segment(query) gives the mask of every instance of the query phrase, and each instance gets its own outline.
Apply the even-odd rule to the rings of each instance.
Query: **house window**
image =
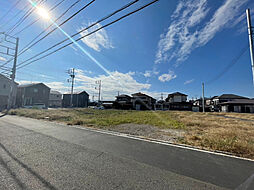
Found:
[[[3,89],[6,89],[6,84],[3,84]]]
[[[38,91],[38,89],[36,88],[34,88],[34,93],[37,93]]]

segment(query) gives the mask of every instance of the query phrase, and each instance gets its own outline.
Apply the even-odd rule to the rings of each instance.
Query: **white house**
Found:
[[[12,80],[7,77],[1,74],[0,75],[0,111],[7,108],[9,95],[11,90],[11,86]],[[14,107],[15,105],[16,96],[17,92],[17,85],[18,85],[15,81],[14,85],[15,83],[12,95],[12,101],[13,99],[11,107]]]

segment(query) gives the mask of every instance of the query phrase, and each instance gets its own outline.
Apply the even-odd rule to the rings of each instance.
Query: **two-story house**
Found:
[[[175,93],[168,94],[168,96],[165,100],[164,107],[164,109],[175,110],[192,110],[192,104],[191,102],[187,102],[187,95],[179,92],[175,92]]]
[[[32,83],[34,84],[19,85],[17,91],[16,101],[16,105],[19,107],[32,107],[38,105],[42,106],[43,107],[48,108],[49,104],[49,100],[50,88],[44,84],[42,83]]]
[[[144,94],[140,92],[133,94],[132,95],[132,104],[134,109],[137,110],[153,110],[156,102],[156,99],[155,99],[148,95]]]
[[[117,109],[132,109],[132,100],[131,96],[124,94],[116,96],[116,99],[114,103],[113,107]]]

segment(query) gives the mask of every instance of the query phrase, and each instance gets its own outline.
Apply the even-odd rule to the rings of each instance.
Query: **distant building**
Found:
[[[123,95],[116,96],[116,99],[114,103],[114,108],[119,109],[132,109],[132,99],[129,95],[121,94]]]
[[[169,94],[167,98],[166,97],[163,109],[166,110],[192,110],[192,104],[191,102],[187,102],[187,95],[179,92],[174,92],[176,93]]]
[[[211,103],[210,108],[212,111],[222,111],[221,104],[227,102],[232,101],[238,99],[247,99],[249,98],[233,94],[223,94],[219,96],[215,96],[211,99]]]
[[[62,95],[61,93],[57,91],[52,90],[50,91],[49,100],[49,107],[55,108],[60,107],[62,107]]]
[[[165,101],[164,100],[160,100],[156,102],[155,106],[155,110],[164,110],[165,108]]]
[[[221,94],[223,95],[213,97],[212,100],[214,105],[218,105],[225,102],[231,101],[237,99],[249,99],[246,97],[240,96],[233,94]]]
[[[0,75],[0,111],[6,109],[8,104],[8,100],[11,88],[11,83],[12,83],[11,79],[10,79],[5,76],[1,74]],[[15,105],[16,98],[17,88],[18,83],[15,82],[14,84],[13,95],[12,100],[15,100],[12,103],[11,107],[14,107]]]
[[[132,94],[132,100],[133,108],[136,110],[153,110],[155,106],[156,101],[157,100],[148,95],[144,94],[140,92],[138,93]]]
[[[49,100],[50,88],[44,84],[42,83],[32,83],[34,84],[20,85],[18,86],[16,100],[16,105],[19,107],[27,107],[34,106],[38,104],[43,104],[47,109],[49,105]]]
[[[78,92],[73,94],[73,105],[72,107],[88,107],[89,99],[89,94],[85,91],[81,91],[83,92]],[[71,94],[63,94],[62,106],[65,107],[71,107],[71,98]]]
[[[187,95],[179,92],[174,92],[176,93],[168,94],[168,96],[165,101],[171,103],[182,102],[186,102],[187,100]]]
[[[221,111],[224,112],[230,112],[247,113],[254,113],[254,100],[252,99],[236,99],[222,103],[220,103],[221,107]]]

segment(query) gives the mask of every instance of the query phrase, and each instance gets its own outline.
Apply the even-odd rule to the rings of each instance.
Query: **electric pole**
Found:
[[[253,53],[254,55],[253,50],[253,28],[251,24],[250,9],[248,9],[246,10],[247,20],[248,29],[249,39],[250,52],[251,62],[252,67],[253,81],[253,85],[254,83],[254,57]]]
[[[101,80],[97,80],[99,81],[96,81],[96,84],[100,85],[98,87],[99,92],[98,97],[98,104],[101,100]],[[97,88],[96,87],[96,89],[97,89]]]
[[[0,43],[2,43],[3,42],[7,44],[8,45],[2,45],[0,44],[0,48],[1,47],[6,50],[6,52],[2,52],[2,50],[0,53],[9,56],[13,57],[14,61],[13,66],[11,72],[10,79],[11,77],[10,89],[8,97],[7,108],[7,110],[11,110],[10,109],[15,103],[15,98],[16,96],[14,94],[15,83],[16,69],[18,53],[18,48],[19,38],[14,37],[4,33],[0,33],[0,35],[3,35],[3,38],[1,42]],[[14,55],[13,55],[12,51],[13,52],[14,50]],[[13,40],[14,38],[15,42]],[[13,47],[14,46],[16,47]]]
[[[205,112],[205,103],[204,90],[204,83],[202,83],[202,104],[203,112]]]
[[[70,103],[70,107],[73,107],[73,91],[74,85],[75,73],[75,69],[73,68],[69,70],[68,73],[71,78],[71,93]],[[68,82],[70,82],[69,80],[68,78]]]
[[[163,100],[163,93],[161,93],[161,100]]]

